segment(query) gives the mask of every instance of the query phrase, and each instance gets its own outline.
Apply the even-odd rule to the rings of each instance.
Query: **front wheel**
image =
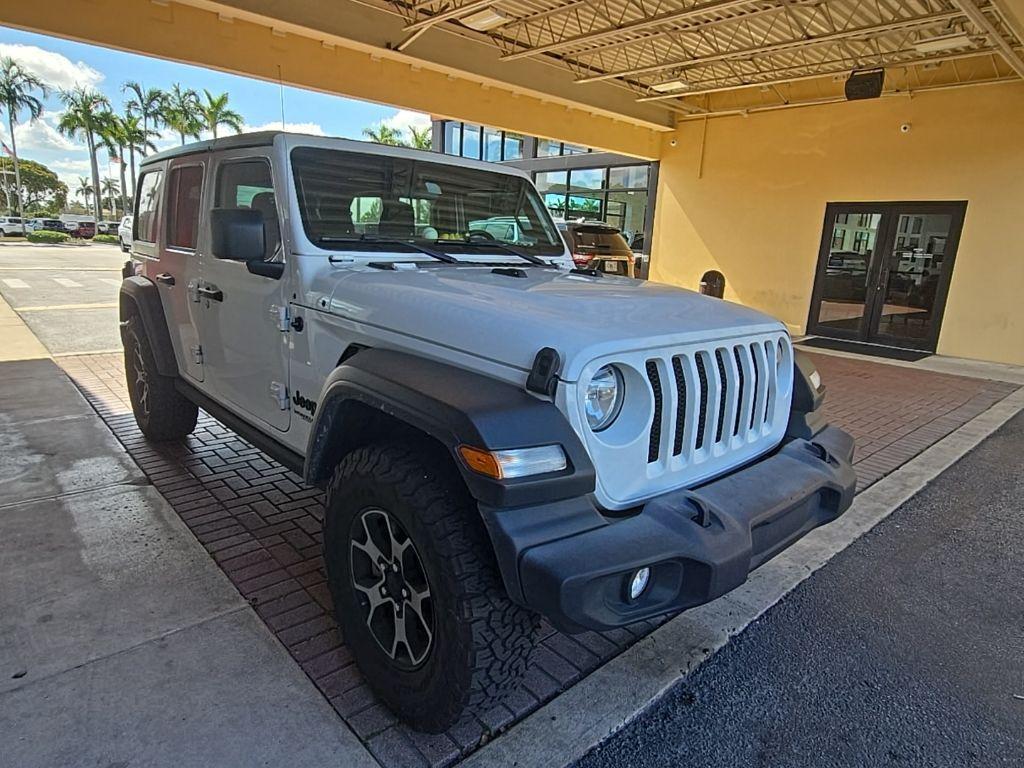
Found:
[[[519,684],[533,648],[538,615],[513,603],[506,594],[478,510],[450,463],[430,454],[437,449],[384,444],[357,449],[338,465],[328,489],[324,527],[324,556],[336,614],[344,636],[365,679],[381,700],[413,728],[437,734],[455,724],[466,709],[487,709]]]
[[[192,432],[197,422],[199,408],[175,389],[174,378],[162,375],[157,371],[155,359],[144,328],[138,315],[133,314],[128,320],[122,335],[125,359],[125,368],[129,397],[137,424],[146,437],[155,441],[179,440]]]

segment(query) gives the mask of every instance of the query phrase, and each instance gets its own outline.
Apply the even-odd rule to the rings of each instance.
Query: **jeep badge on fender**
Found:
[[[562,631],[606,630],[708,602],[741,584],[752,571],[814,528],[838,518],[851,504],[855,483],[850,436],[825,421],[819,375],[795,350],[783,324],[756,311],[678,288],[575,268],[564,241],[529,176],[516,169],[452,156],[331,138],[269,132],[214,139],[147,156],[141,166],[129,266],[119,296],[129,395],[139,428],[151,440],[179,440],[194,430],[199,405],[326,494],[322,548],[337,621],[363,676],[383,702],[415,729],[440,733],[469,711],[484,712],[518,685],[528,665],[541,616]]]

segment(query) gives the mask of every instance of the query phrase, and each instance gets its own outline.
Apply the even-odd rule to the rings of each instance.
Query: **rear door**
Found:
[[[204,169],[201,162],[188,158],[182,158],[174,162],[145,168],[139,178],[135,218],[133,224],[133,257],[143,263],[143,273],[157,285],[170,337],[180,369],[189,379],[203,381],[202,355],[195,326],[193,292],[189,290],[190,283],[194,286],[198,280],[198,262],[195,252],[195,235],[197,231],[202,180]]]
[[[197,291],[200,279],[200,259],[197,251],[200,217],[203,206],[203,182],[207,165],[196,157],[185,157],[169,163],[166,182],[166,204],[162,227],[161,270],[155,277],[162,290],[174,300],[164,308],[173,307],[174,323],[169,326],[178,339],[187,374],[198,382],[205,379],[204,356],[198,333],[198,314],[200,307]]]
[[[208,190],[210,203],[207,208],[257,210],[262,214],[266,244],[264,261],[281,267],[254,274],[246,263],[217,258],[211,251],[211,234],[208,222],[203,224],[201,305],[199,328],[205,352],[207,377],[217,398],[244,412],[251,423],[268,426],[278,431],[286,431],[290,423],[288,368],[289,353],[287,316],[289,275],[285,261],[270,152],[250,149],[220,153],[214,162]]]

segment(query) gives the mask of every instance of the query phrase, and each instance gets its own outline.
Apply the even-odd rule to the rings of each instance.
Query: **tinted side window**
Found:
[[[145,242],[155,242],[158,202],[158,192],[163,171],[158,170],[144,173],[139,182],[139,188],[137,204],[137,214],[132,238]]]
[[[577,227],[570,229],[573,235],[574,249],[577,253],[592,253],[599,254],[608,253],[626,255],[633,254],[628,244],[620,233],[602,228]]]
[[[217,175],[216,208],[260,210],[263,218],[266,249],[264,258],[268,260],[273,259],[280,245],[280,229],[277,215],[276,202],[269,162],[262,160],[253,160],[225,163],[220,166]]]
[[[202,186],[203,170],[201,166],[187,166],[173,169],[170,173],[169,184],[167,227],[167,246],[192,250],[196,247]]]

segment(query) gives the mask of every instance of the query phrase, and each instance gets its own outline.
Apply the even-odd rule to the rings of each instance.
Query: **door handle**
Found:
[[[167,285],[171,286],[175,285],[175,280],[174,276],[168,273],[162,273],[155,276],[156,281]]]
[[[223,300],[223,292],[214,285],[210,284],[206,284],[198,287],[198,293],[200,297],[213,301],[222,302]]]

